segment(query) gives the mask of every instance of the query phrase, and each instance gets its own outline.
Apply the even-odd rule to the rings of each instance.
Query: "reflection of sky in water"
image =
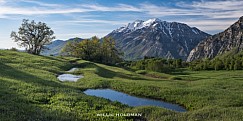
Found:
[[[140,98],[128,95],[124,93],[119,92],[109,89],[100,89],[92,90],[94,89],[89,89],[83,92],[85,93],[85,94],[94,96],[101,97],[108,99],[112,101],[117,101],[130,106],[146,106],[144,105],[153,106],[157,106],[165,108],[176,111],[181,112],[185,112],[186,110],[186,109],[179,105],[166,102],[162,101],[154,100],[152,99]]]
[[[82,75],[78,75],[66,74],[61,74],[63,75],[59,75],[57,78],[61,81],[68,81],[75,82],[79,79],[84,77]]]

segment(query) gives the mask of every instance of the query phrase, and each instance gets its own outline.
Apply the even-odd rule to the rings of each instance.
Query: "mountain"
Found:
[[[211,59],[218,55],[220,55],[236,49],[237,51],[238,52],[243,49],[243,41],[242,43],[243,37],[243,15],[240,19],[224,31],[220,33],[214,35],[206,39],[198,44],[190,53],[187,59],[188,62],[199,59],[207,58]]]
[[[126,60],[132,60],[141,59],[145,56],[155,57],[176,58],[180,58],[185,60],[190,52],[200,41],[204,39],[210,35],[194,27],[191,27],[187,25],[182,23],[172,22],[161,21],[160,19],[154,18],[155,19],[150,19],[146,21],[138,20],[128,24],[125,26],[111,32],[105,37],[111,37],[115,39],[117,46],[120,50],[124,52],[124,56]]]
[[[80,38],[72,38],[70,39],[65,41],[63,40],[56,40],[51,43],[52,44],[46,45],[46,48],[48,49],[43,50],[41,53],[41,55],[48,55],[46,56],[52,55],[56,56],[60,55],[60,52],[64,46],[65,46],[67,42],[74,41],[81,41],[84,39]]]

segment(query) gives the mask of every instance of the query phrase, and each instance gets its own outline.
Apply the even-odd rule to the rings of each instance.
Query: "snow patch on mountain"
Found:
[[[160,25],[161,27],[159,28],[163,28],[162,26],[167,25],[169,28],[170,24],[169,22],[162,21],[161,20],[157,18],[152,18],[154,19],[150,19],[146,21],[141,20],[137,20],[131,23],[129,23],[123,27],[120,28],[114,31],[119,32],[126,32],[135,31],[139,29],[147,28],[148,27],[152,27],[150,26],[154,27],[158,25]],[[162,22],[163,24],[164,25],[159,24]]]
[[[194,48],[200,41],[204,39],[210,35],[194,27],[191,27],[183,23],[175,22],[171,22],[163,21],[157,18],[153,18],[146,21],[141,20],[137,20],[109,33],[107,36],[115,39],[117,45],[124,53],[125,59],[130,60],[137,59],[141,59],[145,56],[161,57],[168,58],[180,58],[185,60],[189,54],[192,48]]]

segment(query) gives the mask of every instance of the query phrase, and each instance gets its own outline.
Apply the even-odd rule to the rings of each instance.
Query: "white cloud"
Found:
[[[204,31],[213,33],[222,31],[238,20],[239,17],[243,16],[243,2],[242,0],[214,1],[205,1],[201,0],[203,1],[189,3],[183,2],[179,2],[174,5],[177,7],[160,6],[153,4],[148,3],[144,3],[140,4],[140,9],[146,13],[147,14],[151,16],[160,18],[170,16],[176,18],[172,20],[179,21],[180,21],[187,24],[191,26],[194,26]],[[177,18],[183,18],[182,20]],[[190,16],[192,17],[187,17]]]
[[[123,25],[127,24],[127,21],[117,21],[105,20],[91,19],[84,19],[80,20],[73,20],[61,21],[57,21],[55,22],[60,22],[64,24],[67,23],[65,24],[70,23],[74,23],[78,24],[79,23],[84,24],[88,23],[95,24],[103,24],[118,25]]]
[[[51,4],[38,1],[34,0],[19,0],[19,1],[27,3],[35,4],[39,6],[46,7],[63,7],[63,5],[59,4]]]
[[[80,36],[89,37],[94,35],[94,33],[101,37],[113,30],[106,30],[117,26],[128,24],[126,23],[133,21],[130,19],[137,19],[142,18],[146,15],[146,18],[151,17],[156,17],[161,18],[168,17],[174,18],[173,20],[185,23],[191,26],[195,26],[202,30],[207,31],[221,31],[225,29],[243,15],[243,0],[203,1],[189,3],[185,2],[181,2],[175,3],[175,7],[168,6],[162,5],[158,5],[150,3],[143,3],[135,5],[122,4],[118,4],[113,6],[107,6],[99,4],[66,4],[68,5],[60,4],[53,4],[42,2],[35,0],[0,0],[0,18],[12,18],[16,16],[35,16],[55,14],[62,15],[69,15],[74,17],[71,17],[67,20],[58,21],[58,20],[53,21],[53,23],[57,23],[53,28],[57,27],[61,29],[69,24],[73,24],[83,26],[82,24],[93,26],[104,24],[104,26],[108,26],[105,29],[99,26],[94,32],[84,31],[80,32]],[[101,19],[103,15],[102,14],[90,13],[88,12],[122,12],[119,14],[112,16],[113,20],[107,20]],[[63,34],[57,33],[58,38],[74,36],[79,34]],[[72,13],[85,13],[85,15],[92,15],[85,17],[75,17],[77,15]],[[18,2],[24,2],[29,4],[33,4],[33,6],[22,6],[18,5]],[[185,17],[182,19],[178,19],[184,16],[191,16],[191,18]],[[127,16],[128,14],[133,17],[121,17],[123,16]],[[12,2],[17,2],[14,4],[8,4]],[[118,20],[114,19],[117,17],[121,18]],[[99,15],[99,17],[95,17],[95,15]],[[200,16],[200,18],[197,17]]]
[[[205,16],[213,18],[237,18],[241,16],[242,15],[243,7],[243,1],[238,0],[220,1],[203,1],[190,3],[182,2],[175,3],[177,7],[163,6],[161,6],[149,3],[142,3],[137,6],[135,6],[124,4],[118,4],[115,6],[106,6],[98,4],[87,4],[73,5],[51,4],[37,1],[33,0],[20,0],[20,1],[29,3],[36,4],[36,6],[29,7],[27,8],[23,6],[11,6],[6,4],[6,0],[0,0],[0,16],[7,15],[17,14],[18,15],[26,15],[49,14],[56,14],[77,13],[81,13],[95,11],[99,11],[108,12],[117,11],[124,12],[128,11],[133,12],[138,12],[147,14],[151,16],[161,17],[165,16],[198,15]]]
[[[2,4],[6,2],[6,0],[0,0],[0,4]]]
[[[80,6],[80,7],[88,9],[92,11],[128,11],[139,12],[142,10],[137,7],[131,5],[123,4],[119,4],[116,6],[110,6],[110,7],[97,4],[83,4],[78,6]]]
[[[197,13],[198,15],[202,15],[207,16],[211,18],[238,18],[243,15],[242,13],[243,11],[243,1],[241,0],[230,0],[226,1],[209,1],[193,2],[192,4],[188,4],[184,3],[178,4],[177,5],[183,8],[187,8],[192,9],[188,12],[193,13]]]
[[[47,9],[31,7],[27,9],[28,8],[24,8],[10,7],[6,7],[2,6],[0,9],[0,16],[15,15],[32,15],[49,14],[59,14],[74,13],[78,13],[87,12],[90,10],[76,8],[68,9]]]
[[[137,6],[135,6],[124,4],[119,4],[115,6],[105,6],[98,4],[85,4],[65,6],[60,4],[52,4],[31,0],[24,1],[26,2],[35,4],[38,6],[28,7],[29,8],[18,6],[11,6],[5,5],[6,1],[4,0],[0,0],[0,12],[0,16],[13,15],[13,14],[22,15],[26,15],[49,14],[58,14],[77,13],[81,13],[95,11],[99,11],[108,12],[117,11],[124,12],[128,11],[133,12],[138,12],[147,14],[151,16],[157,17],[172,16],[185,16],[192,15],[199,16],[197,15],[206,16],[212,18],[237,18],[241,16],[242,16],[243,7],[243,1],[234,0],[228,1],[203,1],[190,3],[180,2],[176,3],[176,7],[161,6],[149,3],[142,3]]]
[[[203,9],[220,10],[237,10],[242,9],[239,7],[242,7],[243,3],[243,1],[241,0],[229,0],[227,1],[210,1],[204,2],[206,1],[197,2],[193,2],[193,4],[191,5],[187,5],[190,7]]]
[[[159,6],[157,5],[145,3],[140,4],[140,6],[142,10],[147,12],[147,14],[154,16],[160,17],[169,16],[179,16],[177,15],[184,16],[189,16],[187,15],[196,16],[206,16],[210,18],[240,18],[238,17],[242,16],[243,8],[243,1],[239,1],[233,0],[231,1],[206,1],[208,2],[203,1],[190,3],[180,2],[176,3],[176,7]]]
[[[236,20],[211,20],[204,19],[200,20],[182,20],[178,22],[186,23],[190,26],[196,27],[206,32],[211,32],[209,33],[214,34],[222,31],[228,28],[229,26],[229,25],[233,24]]]
[[[5,1],[3,0],[2,0],[3,2],[0,1],[1,5],[0,3],[0,18],[3,18],[3,16],[14,15],[34,15],[53,14],[61,14],[78,13],[82,13],[94,11],[101,11],[105,12],[118,11],[141,11],[141,10],[133,6],[124,4],[120,4],[117,6],[113,7],[109,7],[96,4],[84,4],[77,6],[71,6],[66,5],[66,6],[59,4],[49,4],[41,2],[30,0],[24,1],[22,2],[33,3],[37,5],[38,6],[30,6],[26,7],[22,6],[13,6],[7,5]]]

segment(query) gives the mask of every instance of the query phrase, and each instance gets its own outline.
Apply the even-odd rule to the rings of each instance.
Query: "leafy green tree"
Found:
[[[234,70],[240,70],[241,68],[241,61],[238,59],[236,59],[234,63]]]
[[[17,42],[20,47],[25,47],[28,53],[39,55],[41,51],[46,47],[44,46],[48,44],[56,37],[52,35],[55,33],[53,31],[50,27],[48,27],[46,23],[38,22],[37,24],[33,19],[30,23],[28,19],[24,19],[20,27],[18,32],[14,32],[14,30],[11,34],[11,38],[16,42]]]
[[[103,41],[99,41],[101,40],[95,36],[90,39],[83,40],[80,42],[71,42],[66,44],[66,45],[62,51],[68,56],[72,56],[80,58],[86,60],[108,64],[114,64],[123,60],[121,58],[122,54],[116,49],[115,42],[112,38],[103,38]]]
[[[203,60],[197,60],[189,63],[189,69],[194,70],[207,70],[211,69],[218,70],[242,70],[243,64],[243,50],[242,52],[238,52],[238,53],[234,55],[220,56],[217,57],[211,60],[207,59]]]
[[[136,61],[138,62],[133,62],[131,66],[132,67],[135,69],[144,70],[145,68],[145,63],[142,61]]]
[[[214,68],[216,70],[221,70],[223,67],[223,62],[222,61],[217,59],[216,61],[215,59]]]
[[[62,55],[65,56],[79,57],[80,55],[79,46],[78,48],[79,41],[78,43],[78,38],[76,38],[72,41],[67,42],[67,43],[61,51]]]
[[[95,37],[92,37],[90,42],[91,42],[92,49],[91,52],[91,57],[94,62],[95,60],[99,62],[101,62],[101,57],[102,57],[100,53],[101,53],[100,50],[101,45],[100,41],[98,37],[94,36]]]
[[[120,53],[117,49],[115,44],[115,40],[113,38],[109,37],[104,37],[103,40],[101,47],[101,51],[103,56],[102,56],[103,58],[102,59],[103,63],[113,63],[122,61],[121,59],[122,53]]]
[[[230,58],[226,58],[228,59],[224,59],[224,69],[226,70],[230,70],[230,62],[231,62]]]
[[[203,70],[208,70],[209,68],[209,59],[208,58],[204,60],[203,63],[203,68],[202,66]]]

